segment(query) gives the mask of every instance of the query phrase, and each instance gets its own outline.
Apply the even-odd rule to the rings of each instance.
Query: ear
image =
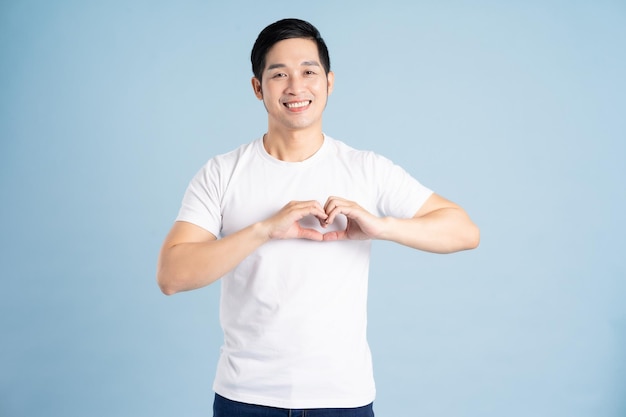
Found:
[[[263,98],[261,83],[255,76],[251,80],[252,85],[255,96],[260,100],[264,99]]]
[[[329,96],[332,92],[334,87],[334,73],[331,71],[329,71],[327,75],[327,88],[328,94]]]

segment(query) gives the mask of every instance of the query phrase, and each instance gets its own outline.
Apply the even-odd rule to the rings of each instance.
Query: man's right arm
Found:
[[[177,221],[174,225],[165,240],[160,253],[157,269],[157,281],[162,292],[167,295],[199,288],[209,285],[231,270],[247,256],[268,240],[267,234],[262,233],[260,224],[252,225],[231,235],[219,240],[211,233],[202,228],[191,223]]]
[[[317,231],[300,227],[299,220],[311,214],[322,221],[328,217],[319,203],[315,201],[294,201],[286,205],[275,215],[264,221],[253,224],[237,232],[220,239],[201,227],[184,221],[179,221],[175,223],[165,240],[160,253],[157,268],[157,281],[163,293],[167,295],[199,288],[209,285],[233,269],[244,259],[263,244],[272,239],[282,239],[301,238],[322,241],[324,236]]]

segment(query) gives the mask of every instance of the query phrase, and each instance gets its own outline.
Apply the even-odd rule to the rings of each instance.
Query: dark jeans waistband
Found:
[[[216,394],[213,407],[214,417],[374,417],[373,407],[372,403],[362,407],[352,408],[327,408],[305,409],[286,409],[259,405],[249,404],[231,400]]]

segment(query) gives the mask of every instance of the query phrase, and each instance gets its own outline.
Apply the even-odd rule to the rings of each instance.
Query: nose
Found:
[[[286,92],[289,94],[296,95],[304,91],[305,87],[305,82],[304,78],[298,75],[292,75],[289,79]]]

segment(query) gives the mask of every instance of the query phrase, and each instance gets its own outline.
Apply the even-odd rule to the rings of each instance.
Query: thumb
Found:
[[[324,236],[318,231],[314,229],[306,228],[300,228],[298,231],[297,238],[302,239],[312,240],[316,241],[320,241],[324,240]]]
[[[323,240],[326,241],[333,241],[344,240],[347,238],[347,234],[345,230],[341,231],[336,231],[328,232],[323,235]]]

